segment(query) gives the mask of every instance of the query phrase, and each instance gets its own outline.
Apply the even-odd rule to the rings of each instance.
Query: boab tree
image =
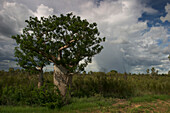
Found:
[[[47,18],[43,17],[42,16],[40,20],[36,17],[32,17],[31,16],[29,20],[26,20],[27,26],[23,29],[23,33],[21,35],[13,36],[13,40],[14,38],[18,43],[23,45],[21,46],[25,49],[33,52],[40,55],[42,57],[54,64],[54,73],[53,77],[54,81],[54,84],[57,85],[62,95],[64,96],[68,93],[67,92],[68,87],[70,87],[72,80],[72,73],[83,71],[87,64],[91,62],[92,61],[92,57],[97,54],[100,53],[103,48],[104,47],[99,44],[104,41],[105,41],[105,38],[103,38],[99,37],[99,32],[97,28],[97,24],[95,23],[89,23],[86,19],[82,20],[79,16],[76,16],[71,13],[66,14],[68,15],[64,15],[56,16],[54,15]],[[84,61],[81,64],[80,61]],[[24,43],[26,44],[21,44]]]

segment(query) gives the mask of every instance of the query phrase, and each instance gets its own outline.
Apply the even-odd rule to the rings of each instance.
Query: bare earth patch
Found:
[[[99,109],[95,111],[91,111],[94,113],[104,113],[102,112],[107,113],[170,113],[170,100],[165,100],[167,101],[161,100],[159,100],[159,99],[155,101],[151,102],[147,102],[131,103],[131,102],[124,99],[116,99],[116,103],[114,104],[111,105],[113,106],[102,107]]]

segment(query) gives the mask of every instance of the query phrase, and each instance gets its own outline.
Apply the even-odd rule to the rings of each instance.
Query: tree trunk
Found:
[[[43,86],[44,81],[43,74],[43,69],[41,67],[38,77],[39,75],[38,88],[42,88],[40,87]]]
[[[71,87],[72,80],[72,76],[70,76],[67,72],[67,68],[66,70],[63,66],[59,65],[55,65],[54,63],[54,76],[53,74],[54,85],[56,85],[59,89],[62,96],[66,97],[66,95],[69,96],[71,96],[69,91],[68,88]]]

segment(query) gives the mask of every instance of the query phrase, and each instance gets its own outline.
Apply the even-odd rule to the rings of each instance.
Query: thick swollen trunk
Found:
[[[70,96],[70,92],[69,92],[68,88],[71,87],[72,80],[72,76],[68,75],[67,70],[68,69],[66,69],[62,66],[58,65],[54,65],[54,76],[53,74],[54,85],[56,85],[59,89],[62,96],[66,97],[66,95],[67,93],[69,97]]]
[[[44,80],[43,75],[43,71],[41,67],[38,77],[39,77],[38,86],[38,88],[42,88],[40,87],[43,86]]]

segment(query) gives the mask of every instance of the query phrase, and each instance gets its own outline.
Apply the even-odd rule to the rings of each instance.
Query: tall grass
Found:
[[[96,94],[100,94],[104,96],[109,96],[121,98],[126,98],[134,96],[140,96],[148,94],[170,94],[170,77],[168,76],[156,76],[152,77],[145,75],[128,75],[126,80],[125,75],[121,74],[107,75],[103,73],[92,73],[94,74],[82,75],[75,75],[73,79],[73,95],[76,96],[92,96]]]
[[[104,97],[127,98],[136,96],[149,95],[160,95],[158,94],[165,95],[170,95],[170,76],[155,76],[151,77],[148,75],[127,75],[127,77],[126,78],[123,74],[113,73],[106,74],[102,72],[92,72],[94,73],[86,74],[79,74],[73,76],[73,78],[71,92],[72,97],[89,97],[99,95]],[[1,72],[0,75],[0,104],[3,105],[34,105],[47,106],[52,108],[57,106],[60,107],[60,103],[62,106],[62,98],[54,93],[54,89],[52,77],[52,73],[44,73],[45,83],[44,88],[43,86],[41,90],[37,88],[38,81],[38,77],[36,74],[32,75],[29,74],[24,72],[11,73],[7,72]]]

